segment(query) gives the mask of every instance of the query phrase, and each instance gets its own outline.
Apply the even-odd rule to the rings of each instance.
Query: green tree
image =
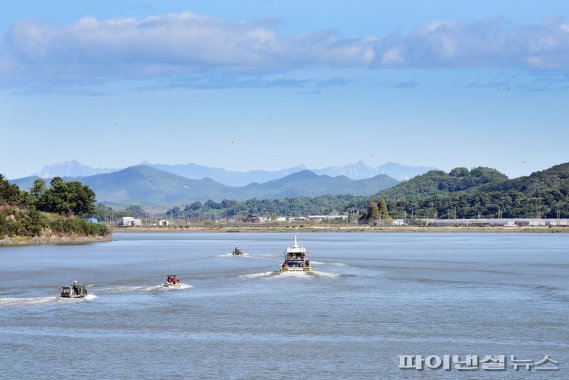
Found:
[[[449,176],[456,177],[465,177],[469,175],[469,170],[466,168],[462,167],[458,167],[453,169],[449,172]]]
[[[1,173],[0,176],[0,204],[13,205],[15,206],[20,205],[24,202],[25,198],[20,190],[17,185],[9,183]]]
[[[374,223],[375,224],[380,215],[380,211],[376,202],[372,201],[369,203],[367,217],[368,218],[368,222]]]
[[[37,208],[41,208],[41,205],[39,203],[45,193],[47,189],[45,180],[39,178],[35,180],[29,193],[31,198],[30,200],[33,206]]]
[[[95,209],[91,216],[93,216],[99,220],[104,221],[102,220],[108,221],[110,217],[111,213],[111,208],[108,206],[100,203],[95,206]]]
[[[382,220],[388,220],[392,219],[388,211],[387,205],[384,199],[382,198],[381,197],[379,204],[378,209],[379,207],[379,214]]]
[[[39,200],[38,205],[38,209],[42,211],[51,212],[69,216],[78,215],[93,214],[95,210],[95,193],[87,186],[75,181],[66,183],[61,177],[55,177],[51,182],[51,188],[45,191]]]
[[[142,207],[137,205],[129,205],[125,210],[128,214],[130,216],[137,218],[142,218],[146,216],[146,213]]]

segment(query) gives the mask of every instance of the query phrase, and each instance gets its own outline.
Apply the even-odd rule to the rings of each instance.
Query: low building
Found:
[[[329,222],[330,221],[344,221],[348,219],[348,215],[333,214],[329,215],[309,215],[307,219],[315,221],[319,223],[323,221]]]
[[[550,219],[546,220],[546,225],[551,226],[568,226],[569,224],[569,220],[567,219]]]
[[[169,226],[170,224],[169,220],[159,220],[158,222],[158,226]]]
[[[119,219],[118,225],[124,227],[142,226],[142,220],[131,217],[123,217]]]
[[[261,222],[260,217],[256,215],[250,214],[245,218],[244,217],[243,222],[248,223],[257,223],[257,224]]]
[[[97,224],[98,224],[98,219],[93,217],[87,219],[90,223]]]

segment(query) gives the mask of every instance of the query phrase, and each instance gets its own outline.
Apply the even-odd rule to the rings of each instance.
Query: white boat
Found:
[[[284,253],[285,259],[282,265],[281,264],[280,272],[311,272],[312,268],[311,264],[307,257],[307,253],[306,249],[298,244],[297,237],[295,236],[294,244],[292,247],[288,247]]]
[[[181,282],[180,279],[177,278],[177,275],[173,274],[167,276],[167,279],[163,286],[169,288],[178,288],[181,286]]]
[[[83,298],[88,295],[87,289],[85,286],[77,281],[75,281],[70,285],[72,286],[63,286],[59,288],[60,294],[61,297],[66,298]]]

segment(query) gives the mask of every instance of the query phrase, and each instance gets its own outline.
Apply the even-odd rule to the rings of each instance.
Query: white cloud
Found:
[[[465,23],[454,21],[435,21],[419,26],[406,35],[393,34],[386,37],[372,36],[348,38],[330,32],[288,36],[281,34],[272,26],[244,22],[234,23],[211,17],[185,12],[178,14],[160,15],[144,19],[122,18],[103,20],[87,17],[67,26],[57,26],[37,20],[24,20],[14,23],[6,34],[0,48],[0,82],[19,81],[24,83],[123,80],[149,77],[212,73],[274,73],[293,69],[323,65],[332,67],[403,68],[439,68],[510,67],[533,70],[569,71],[569,26],[557,18],[535,25],[511,27],[502,19],[496,18],[474,23]]]

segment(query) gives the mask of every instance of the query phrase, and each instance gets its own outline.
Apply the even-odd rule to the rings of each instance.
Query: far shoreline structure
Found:
[[[323,225],[301,226],[253,226],[249,225],[229,226],[179,226],[171,225],[167,227],[111,227],[112,233],[198,233],[202,232],[223,233],[291,233],[302,232],[325,233],[569,233],[569,226],[456,226],[370,226],[364,225],[354,226]]]

